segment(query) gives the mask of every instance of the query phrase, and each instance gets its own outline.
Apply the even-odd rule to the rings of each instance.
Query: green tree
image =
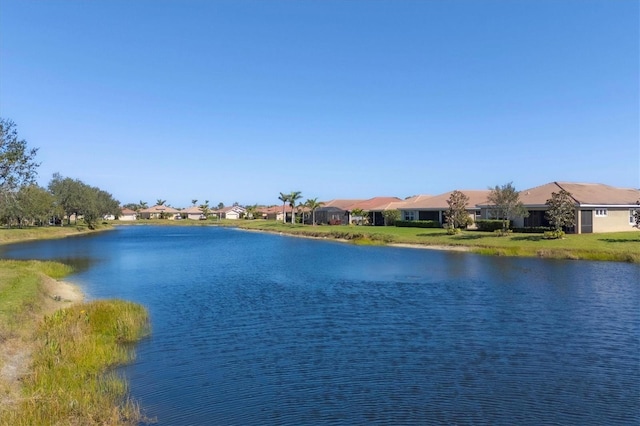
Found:
[[[634,227],[639,228],[640,228],[640,200],[636,202],[636,204],[637,206],[633,213],[634,223],[635,221]]]
[[[23,213],[23,219],[40,226],[47,223],[54,214],[54,198],[52,194],[44,188],[34,184],[22,186],[17,195],[17,199],[20,209]]]
[[[501,186],[496,185],[494,188],[489,188],[490,192],[487,198],[489,209],[494,217],[503,221],[503,227],[502,231],[506,233],[509,227],[509,221],[517,217],[528,217],[528,212],[522,203],[519,199],[519,192],[515,190],[511,182]]]
[[[192,199],[191,202],[193,206],[197,206],[196,205],[198,201],[197,199]]]
[[[157,199],[156,204],[156,205],[160,206],[165,205],[165,204],[167,200],[159,199]]]
[[[545,215],[556,232],[556,235],[561,236],[561,234],[563,227],[571,227],[575,225],[576,219],[576,202],[572,197],[570,193],[563,189],[562,189],[557,193],[552,191],[552,197],[546,201],[547,209]]]
[[[398,209],[395,209],[391,210],[386,210],[382,213],[384,218],[385,224],[385,226],[394,226],[396,222],[400,220],[401,218],[401,213]]]
[[[257,204],[253,204],[255,205],[250,205],[245,207],[246,211],[245,219],[256,219],[257,213],[257,208],[258,208]]]
[[[199,207],[202,211],[202,213],[206,220],[211,212],[209,204],[209,200],[205,200],[205,203],[201,204]]]
[[[296,223],[295,214],[296,201],[303,197],[300,191],[292,191],[289,195],[288,193],[287,199],[292,209],[292,216],[291,223],[294,224]]]
[[[282,219],[284,224],[286,221],[286,214],[285,209],[287,201],[288,203],[289,198],[289,194],[287,194],[280,192],[280,197],[279,195],[278,199],[283,202],[282,215]]]
[[[119,202],[113,198],[111,194],[99,188],[90,186],[79,181],[80,185],[81,199],[81,207],[78,214],[82,215],[84,221],[90,229],[95,229],[99,221],[103,220],[105,216],[113,215],[117,218],[120,214]]]
[[[75,219],[77,224],[77,218],[79,213],[82,209],[84,201],[83,185],[81,181],[66,177],[62,177],[59,173],[55,173],[48,186],[49,191],[53,194],[56,203],[67,217],[67,224],[70,224],[70,219],[72,215],[75,215]]]
[[[469,197],[460,191],[454,190],[447,201],[449,208],[445,213],[445,217],[448,227],[455,229],[465,228],[469,224],[470,218],[467,210],[467,206],[469,201]]]
[[[5,191],[12,191],[25,184],[32,183],[37,174],[36,170],[40,163],[35,163],[35,157],[38,150],[37,148],[28,149],[26,140],[19,140],[16,127],[13,121],[0,118],[0,190]]]
[[[315,211],[323,205],[324,203],[320,202],[319,203],[317,198],[312,198],[314,199],[307,199],[305,203],[306,207],[311,211],[312,215],[312,225],[315,226],[316,224],[315,215]]]
[[[36,176],[39,164],[34,160],[38,149],[34,148],[28,149],[27,142],[23,139],[19,139],[16,126],[14,122],[10,120],[0,118],[0,211],[9,208],[18,190],[21,186],[33,183]]]
[[[357,221],[356,224],[365,225],[368,223],[368,215],[366,211],[360,208],[356,208],[351,210],[351,216],[355,218],[360,218],[360,220],[356,219],[355,220]]]

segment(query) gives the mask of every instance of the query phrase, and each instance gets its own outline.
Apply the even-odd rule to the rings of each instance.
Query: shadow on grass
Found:
[[[460,240],[476,240],[491,237],[495,235],[491,234],[479,234],[473,233],[475,234],[464,234],[456,236],[455,236],[451,239]]]
[[[607,238],[603,238],[598,240],[610,243],[639,243],[640,241],[639,239],[623,239]]]
[[[527,236],[515,236],[511,238],[514,241],[540,241],[544,239],[542,235],[529,235]]]

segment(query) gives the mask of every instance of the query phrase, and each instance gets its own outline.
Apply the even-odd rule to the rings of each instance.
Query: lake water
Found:
[[[122,298],[142,303],[150,310],[153,334],[138,344],[136,362],[122,369],[130,382],[131,394],[160,425],[443,424],[640,425],[640,266],[631,264],[493,257],[436,251],[383,247],[365,247],[213,227],[174,227],[126,226],[103,234],[0,247],[0,257],[58,259],[84,268],[66,280],[79,284],[90,298]]]

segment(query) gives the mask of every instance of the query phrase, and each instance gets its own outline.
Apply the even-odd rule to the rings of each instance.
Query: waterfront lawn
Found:
[[[17,242],[37,240],[62,238],[101,230],[110,229],[111,225],[104,225],[100,226],[95,230],[91,230],[81,222],[76,225],[74,224],[62,226],[40,226],[42,227],[31,226],[20,228],[8,228],[4,227],[0,228],[0,245]]]
[[[520,256],[530,256],[556,258],[618,261],[640,263],[640,232],[636,231],[611,233],[585,234],[568,234],[564,239],[550,240],[544,239],[541,234],[515,233],[508,236],[498,236],[493,233],[468,230],[456,235],[448,235],[444,229],[436,228],[381,227],[361,226],[317,226],[282,224],[281,222],[255,220],[251,221],[237,221],[240,228],[286,233],[303,236],[352,240],[356,242],[363,240],[381,244],[412,244],[423,246],[463,247],[471,251],[484,254]]]

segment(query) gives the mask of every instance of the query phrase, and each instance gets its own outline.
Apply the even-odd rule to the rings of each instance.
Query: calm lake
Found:
[[[54,259],[78,265],[82,270],[66,279],[81,286],[89,298],[123,298],[141,303],[151,311],[153,334],[138,344],[136,362],[121,369],[130,382],[131,394],[160,425],[449,424],[487,424],[640,425],[640,266],[633,264],[493,257],[417,249],[359,246],[213,227],[174,227],[128,226],[96,235],[0,247],[0,257]]]

